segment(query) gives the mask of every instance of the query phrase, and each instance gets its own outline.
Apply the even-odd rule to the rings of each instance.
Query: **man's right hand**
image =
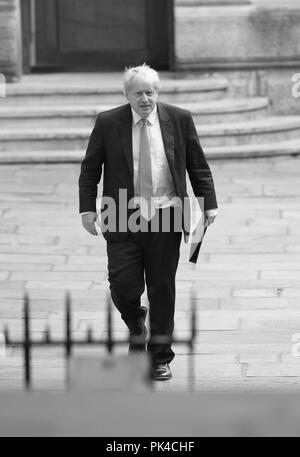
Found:
[[[82,223],[83,227],[91,234],[97,236],[98,236],[97,230],[96,229],[95,224],[97,217],[97,213],[95,212],[88,212],[90,213],[85,213],[81,215]]]

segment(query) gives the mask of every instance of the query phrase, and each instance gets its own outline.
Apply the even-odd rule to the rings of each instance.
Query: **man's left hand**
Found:
[[[217,215],[217,209],[213,209],[209,210],[206,210],[205,213],[205,224],[208,226],[213,223]]]

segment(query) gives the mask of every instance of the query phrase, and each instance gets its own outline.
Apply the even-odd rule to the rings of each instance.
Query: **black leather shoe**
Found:
[[[145,306],[141,306],[141,315],[137,322],[130,328],[130,336],[129,353],[136,352],[146,352],[146,344],[147,330],[145,325],[145,321],[148,310]]]
[[[154,380],[161,381],[168,380],[172,378],[172,374],[170,369],[169,364],[165,363],[154,363],[152,369],[152,379]]]

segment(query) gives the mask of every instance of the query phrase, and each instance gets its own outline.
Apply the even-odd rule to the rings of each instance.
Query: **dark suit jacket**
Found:
[[[134,197],[133,168],[132,139],[132,116],[130,104],[126,104],[111,110],[100,113],[97,117],[95,125],[90,137],[85,157],[82,163],[79,181],[80,212],[96,211],[97,185],[101,178],[103,164],[104,166],[103,196],[111,196],[117,203],[119,198],[119,189],[127,189],[128,200]],[[218,208],[212,175],[199,142],[198,136],[190,112],[177,107],[162,103],[157,103],[159,119],[167,158],[177,195],[183,200],[187,196],[186,179],[186,171],[187,171],[196,197],[204,197],[204,210]],[[106,239],[124,239],[125,233],[107,233],[103,234]]]

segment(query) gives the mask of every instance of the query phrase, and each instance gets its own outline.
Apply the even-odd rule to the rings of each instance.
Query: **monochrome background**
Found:
[[[184,107],[192,112],[201,143],[214,176],[220,212],[205,236],[197,265],[188,262],[189,246],[183,244],[177,279],[176,334],[180,339],[189,335],[191,301],[197,305],[197,332],[194,361],[194,387],[198,393],[239,392],[298,393],[300,376],[300,291],[299,182],[300,160],[300,4],[298,0],[101,0],[0,0],[0,333],[0,389],[4,393],[23,389],[23,360],[20,346],[4,348],[3,326],[8,325],[12,338],[23,338],[23,296],[26,291],[30,298],[32,318],[31,332],[35,338],[43,338],[48,324],[54,337],[62,337],[64,329],[64,302],[66,291],[71,293],[73,310],[72,335],[79,339],[90,326],[99,337],[106,334],[105,308],[107,289],[106,245],[102,236],[92,237],[83,230],[78,212],[77,185],[80,165],[97,113],[126,102],[122,92],[122,72],[125,66],[147,63],[159,71],[162,81],[160,100]],[[63,349],[36,350],[33,361],[35,389],[61,390],[64,386],[64,364]],[[172,365],[174,380],[153,386],[156,391],[184,393],[189,387],[188,363],[191,359],[188,348],[182,344]],[[76,387],[87,391],[88,386],[75,363]],[[114,330],[116,336],[126,337],[126,329],[115,315]],[[92,388],[107,391],[109,384],[99,374]],[[255,415],[248,420],[255,424]]]

